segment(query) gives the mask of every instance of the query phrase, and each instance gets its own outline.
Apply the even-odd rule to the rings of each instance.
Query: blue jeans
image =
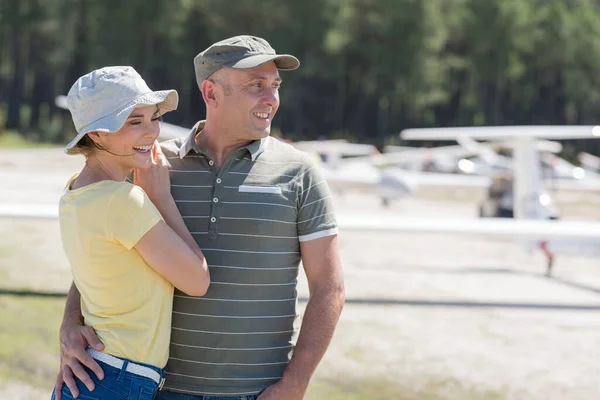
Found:
[[[104,380],[99,380],[93,372],[86,367],[84,367],[87,373],[89,374],[95,385],[94,391],[90,392],[86,387],[79,379],[75,378],[78,389],[80,393],[77,399],[86,400],[154,400],[158,390],[158,384],[151,379],[128,372],[125,370],[127,363],[120,370],[103,362],[96,360],[104,372]],[[62,399],[67,400],[74,399],[68,386],[63,384],[62,393]],[[162,378],[163,374],[163,370],[150,365],[141,364],[158,372]],[[55,394],[53,390],[52,396],[52,400],[55,400]]]
[[[194,395],[184,394],[168,391],[160,391],[158,395],[157,400],[256,400],[258,397],[258,395],[250,395],[230,397],[216,396],[210,396]]]

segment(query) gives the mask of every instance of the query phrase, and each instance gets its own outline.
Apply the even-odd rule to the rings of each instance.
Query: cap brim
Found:
[[[223,64],[224,66],[235,69],[252,69],[271,61],[275,61],[276,67],[280,70],[296,70],[300,65],[299,61],[295,56],[285,54],[283,55],[256,55],[247,57],[240,60]]]
[[[163,115],[167,112],[177,109],[178,103],[178,93],[174,90],[164,90],[146,93],[140,96],[116,111],[84,127],[70,143],[66,147],[67,150],[73,147],[89,132],[97,131],[110,133],[118,131],[122,127],[129,116],[134,109],[140,106],[158,105],[159,111],[159,115]]]
[[[174,90],[164,90],[162,91],[156,91],[147,93],[138,97],[117,111],[112,115],[120,116],[125,113],[125,119],[129,116],[134,109],[140,106],[158,105],[160,116],[170,111],[177,109],[178,103],[178,93]]]

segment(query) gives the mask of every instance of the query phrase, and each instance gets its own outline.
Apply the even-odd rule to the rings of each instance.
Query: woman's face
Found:
[[[105,153],[107,156],[112,155],[117,163],[126,169],[141,168],[148,168],[151,164],[151,149],[160,132],[159,125],[159,111],[157,105],[152,105],[135,108],[119,131],[112,133],[100,133],[94,138],[105,151],[99,153]]]

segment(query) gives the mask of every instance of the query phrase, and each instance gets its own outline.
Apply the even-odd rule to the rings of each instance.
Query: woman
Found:
[[[178,98],[176,90],[152,92],[138,73],[132,67],[105,67],[80,77],[68,93],[68,103],[78,135],[67,146],[67,154],[83,154],[86,158],[85,168],[70,180],[60,200],[59,218],[64,249],[71,265],[74,282],[81,295],[81,310],[85,324],[92,327],[105,345],[103,353],[88,349],[88,353],[98,361],[104,372],[104,379],[100,380],[92,373],[96,389],[92,393],[78,380],[79,399],[152,399],[161,385],[163,377],[162,369],[167,363],[174,286],[190,295],[201,296],[205,294],[210,281],[207,265],[203,255],[186,227],[171,195],[168,163],[156,142],[159,132],[159,117],[177,108]],[[62,399],[74,398],[67,386],[63,384]],[[135,176],[133,185],[125,180],[132,170]]]

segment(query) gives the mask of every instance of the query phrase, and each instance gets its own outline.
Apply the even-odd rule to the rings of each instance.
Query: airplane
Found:
[[[586,152],[580,152],[578,155],[578,160],[581,165],[585,170],[595,172],[600,172],[600,157],[590,154]]]
[[[376,231],[395,233],[439,233],[499,237],[538,242],[547,259],[546,275],[551,275],[554,262],[554,254],[549,246],[550,242],[559,240],[580,241],[596,246],[600,245],[600,223],[585,221],[560,221],[544,220],[540,205],[542,180],[540,163],[535,147],[536,138],[557,139],[591,138],[600,137],[600,126],[566,126],[562,127],[542,126],[518,126],[513,127],[440,128],[408,129],[401,132],[401,137],[406,140],[455,140],[459,136],[467,136],[473,139],[492,140],[509,140],[514,148],[513,168],[514,174],[514,219],[450,219],[408,218],[390,214],[368,215],[338,213],[337,220],[341,231],[356,230],[361,232]],[[56,219],[58,215],[58,204],[0,204],[0,217],[15,218],[33,218]],[[179,128],[181,133],[189,133],[183,128]]]
[[[441,184],[446,180],[453,185],[456,174],[475,176],[493,177],[500,172],[510,172],[512,168],[512,158],[507,155],[513,152],[513,146],[510,141],[478,142],[465,135],[455,138],[459,145],[435,147],[430,149],[415,148],[411,151],[402,146],[401,152],[395,152],[395,146],[386,146],[380,160],[374,159],[377,166],[397,166],[405,170],[423,173],[412,178],[417,182],[436,176],[430,185]],[[535,139],[535,148],[540,154],[543,165],[543,175],[546,187],[557,190],[600,191],[600,175],[574,165],[556,155],[562,150],[562,146],[559,142]],[[479,181],[480,185],[475,186],[487,187],[491,184],[490,180]],[[448,175],[435,176],[431,174],[443,172]],[[460,185],[460,181],[456,180],[456,184]]]
[[[364,163],[359,169],[367,172],[371,164],[381,170],[381,173],[391,179],[406,183],[411,190],[407,194],[418,194],[421,190],[454,188],[463,194],[465,190],[475,190],[482,193],[488,191],[490,187],[496,184],[495,179],[498,172],[512,172],[512,158],[503,154],[512,152],[514,147],[510,141],[503,140],[481,143],[463,134],[455,139],[460,144],[431,148],[419,148],[403,146],[384,146],[382,154],[376,154],[372,151],[352,158],[357,164],[360,158]],[[574,166],[559,158],[552,156],[562,150],[562,146],[559,142],[536,139],[535,147],[544,161],[544,170],[545,184],[549,189],[600,191],[600,180],[582,179],[593,176],[582,174],[582,169]],[[316,142],[310,142],[315,146],[322,148],[326,145]],[[581,182],[570,182],[566,179],[581,179]],[[366,146],[368,145],[346,144],[346,146]]]
[[[479,127],[406,129],[400,133],[401,138],[408,140],[455,140],[460,137],[467,136],[472,139],[503,140],[512,140],[514,147],[513,167],[514,174],[515,217],[520,218],[539,218],[539,199],[541,187],[542,175],[539,157],[534,145],[537,138],[555,139],[580,139],[600,137],[600,126],[506,126],[504,127]]]
[[[383,205],[387,206],[391,201],[414,193],[416,189],[414,183],[404,177],[389,174],[384,170],[378,168],[373,162],[373,158],[380,154],[375,146],[366,144],[357,144],[342,140],[324,140],[291,142],[290,144],[297,149],[314,155],[319,166],[332,191],[340,195],[347,191],[354,191],[366,193],[374,193],[380,198]]]
[[[529,239],[536,237],[547,259],[547,275],[551,275],[554,257],[549,241],[559,241],[568,239],[561,233],[566,233],[573,229],[582,229],[577,240],[583,240],[596,246],[600,244],[597,235],[600,223],[596,222],[557,221],[545,220],[547,216],[544,210],[545,194],[543,190],[542,166],[535,145],[536,139],[586,139],[600,137],[600,126],[506,126],[500,127],[421,128],[403,130],[399,136],[405,140],[455,140],[459,137],[466,136],[474,140],[509,140],[514,148],[514,156],[512,162],[513,195],[514,219],[504,221],[497,218],[489,218],[475,223],[471,221],[431,221],[421,220],[422,224],[428,226],[428,232],[445,232],[449,231],[498,236],[509,234],[522,238],[527,235]],[[545,226],[549,229],[545,232],[532,232],[534,226],[538,228]]]

